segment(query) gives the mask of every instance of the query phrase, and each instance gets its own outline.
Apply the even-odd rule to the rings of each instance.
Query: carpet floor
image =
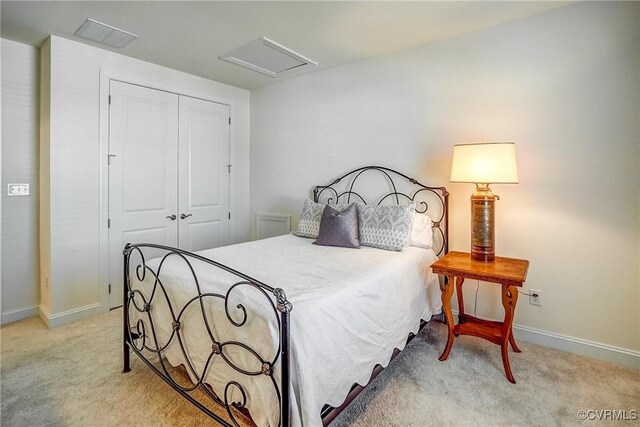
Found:
[[[446,326],[432,321],[369,387],[333,422],[332,426],[396,426],[597,425],[608,424],[597,421],[582,421],[576,416],[579,410],[624,410],[628,413],[640,410],[640,371],[531,344],[520,342],[521,354],[511,353],[511,365],[518,384],[510,384],[504,377],[499,348],[491,343],[470,337],[458,337],[447,362],[437,360],[446,340]],[[132,372],[121,375],[120,309],[51,331],[36,317],[0,328],[1,351],[0,362],[0,425],[5,426],[109,426],[132,425],[177,426],[214,425],[211,420],[172,390],[132,354]],[[627,421],[622,425],[640,425],[640,421]]]

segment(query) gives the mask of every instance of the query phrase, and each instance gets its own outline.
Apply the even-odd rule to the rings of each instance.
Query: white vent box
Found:
[[[316,62],[297,53],[273,41],[264,37],[260,39],[243,46],[218,58],[244,67],[272,77],[277,77],[286,73],[310,69],[319,66]]]

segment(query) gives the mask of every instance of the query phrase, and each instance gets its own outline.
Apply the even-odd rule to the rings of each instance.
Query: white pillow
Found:
[[[411,233],[409,245],[428,249],[432,248],[433,238],[432,219],[426,214],[415,214]]]

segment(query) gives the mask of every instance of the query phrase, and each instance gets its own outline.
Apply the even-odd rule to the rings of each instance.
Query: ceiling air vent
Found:
[[[128,32],[88,18],[82,25],[73,35],[117,48],[122,48],[139,37],[139,36]]]
[[[292,71],[298,71],[315,67],[317,63],[269,39],[262,37],[262,38],[241,47],[225,55],[218,57],[221,59],[250,69],[272,77],[276,77]]]

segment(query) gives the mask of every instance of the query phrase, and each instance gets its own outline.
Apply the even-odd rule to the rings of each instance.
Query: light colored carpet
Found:
[[[504,378],[498,346],[470,337],[460,337],[454,345],[449,360],[440,363],[437,359],[445,341],[445,326],[432,321],[395,361],[333,422],[334,426],[514,425],[602,425],[593,421],[581,422],[576,415],[578,410],[640,410],[640,371],[521,342],[522,354],[511,354],[511,363],[518,384],[512,385]],[[132,373],[121,374],[120,309],[109,313],[51,331],[36,317],[1,328],[0,423],[4,426],[37,426],[41,425],[86,426],[152,425],[157,426],[213,425],[211,420],[173,391],[132,354]],[[623,425],[639,425],[636,420]]]

